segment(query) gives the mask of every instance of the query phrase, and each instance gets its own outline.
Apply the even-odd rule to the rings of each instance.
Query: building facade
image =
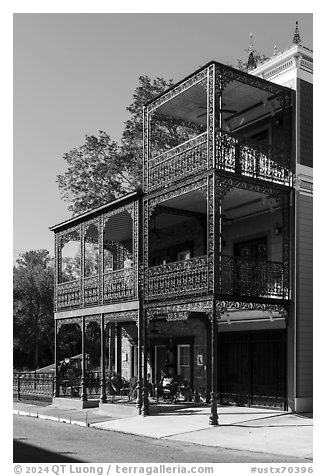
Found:
[[[56,283],[55,288],[56,368],[62,359],[82,353],[81,400],[87,400],[87,371],[97,369],[101,379],[101,403],[107,402],[107,372],[114,370],[128,380],[134,377],[137,381],[137,405],[143,416],[149,413],[148,387],[159,383],[163,375],[172,377],[178,375],[189,382],[195,399],[211,404],[210,423],[218,424],[217,404],[230,404],[279,408],[290,411],[307,411],[312,409],[312,52],[296,44],[247,73],[213,61],[196,71],[144,106],[143,127],[143,190],[52,227],[55,234]],[[58,374],[55,396],[61,394]]]

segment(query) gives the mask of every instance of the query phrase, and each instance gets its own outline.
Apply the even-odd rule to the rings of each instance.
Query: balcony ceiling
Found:
[[[238,188],[234,188],[228,192],[222,203],[222,212],[224,217],[231,221],[266,212],[273,212],[277,205],[276,200],[263,194]],[[191,215],[186,212],[193,212],[196,214],[206,215],[207,211],[206,199],[202,193],[198,191],[194,191],[166,201],[162,205],[167,208],[170,208],[171,212],[164,211],[157,216],[155,224],[156,228],[163,228],[181,223],[190,219]],[[174,214],[173,210],[177,212],[186,211],[185,215],[179,214]]]
[[[280,101],[271,92],[234,80],[227,84],[222,93],[222,128],[233,131],[258,119],[270,115],[274,115],[280,108]],[[155,110],[160,114],[170,116],[190,122],[206,125],[207,121],[207,99],[206,82],[200,82],[160,106]]]

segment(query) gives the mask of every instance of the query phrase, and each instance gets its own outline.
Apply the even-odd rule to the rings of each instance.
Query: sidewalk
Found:
[[[160,439],[175,440],[208,446],[251,451],[302,458],[311,461],[313,452],[313,420],[311,415],[297,415],[279,411],[241,407],[218,407],[219,426],[211,426],[208,422],[210,411],[209,406],[190,406],[158,405],[152,408],[153,415],[145,417],[139,416],[127,417],[120,415],[116,412],[114,416],[95,408],[80,410],[58,408],[53,405],[43,406],[14,402],[13,409],[14,414],[30,416],[105,430],[114,431]]]

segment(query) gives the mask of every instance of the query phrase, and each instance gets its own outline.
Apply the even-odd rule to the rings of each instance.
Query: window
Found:
[[[239,243],[235,244],[234,249],[234,256],[248,259],[254,261],[265,261],[268,259],[267,244],[267,237],[261,237],[261,238]]]
[[[181,375],[184,379],[189,381],[190,382],[191,375],[190,374],[191,358],[190,345],[188,344],[184,344],[182,345],[178,345],[177,349],[178,361],[177,370],[178,368],[178,375]]]

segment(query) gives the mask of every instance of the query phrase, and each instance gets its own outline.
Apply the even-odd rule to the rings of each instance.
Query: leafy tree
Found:
[[[85,211],[99,206],[110,201],[123,194],[125,189],[132,184],[126,173],[126,167],[123,156],[120,153],[117,143],[111,140],[110,136],[105,132],[99,130],[99,137],[91,136],[86,135],[85,144],[64,154],[64,158],[68,165],[67,171],[62,175],[58,175],[57,180],[62,198],[72,204],[67,208],[75,214],[81,213]]]
[[[48,251],[44,250],[30,251],[23,254],[21,258],[17,260],[17,265],[13,270],[13,308],[14,323],[13,327],[14,333],[14,361],[15,365],[19,364],[19,359],[25,358],[24,365],[36,368],[41,364],[46,365],[54,359],[54,347],[53,303],[54,283],[54,277],[53,264]]]
[[[126,122],[120,146],[112,140],[105,131],[99,131],[99,137],[86,135],[85,144],[63,155],[68,165],[67,171],[62,175],[58,175],[57,181],[62,198],[70,204],[68,208],[75,215],[86,211],[109,202],[131,191],[141,187],[142,179],[142,159],[143,121],[143,105],[147,102],[173,85],[172,80],[166,81],[162,78],[156,78],[152,82],[148,76],[140,76],[138,85],[133,96],[133,102],[126,108],[131,115],[131,119]],[[165,132],[164,142],[172,144],[175,137],[175,130],[170,127]],[[157,142],[162,144],[162,139],[157,138]],[[171,136],[166,138],[166,133]]]
[[[99,131],[99,137],[86,135],[85,144],[64,154],[64,159],[68,165],[67,171],[62,175],[58,175],[57,181],[62,198],[70,204],[68,209],[76,215],[100,206],[142,186],[143,136],[143,106],[149,101],[168,89],[174,84],[172,79],[168,80],[158,77],[152,80],[147,76],[139,76],[139,84],[135,90],[132,103],[126,108],[131,115],[130,119],[126,121],[120,145],[113,141],[105,131]],[[152,115],[151,128],[151,154],[156,155],[185,141],[204,130],[200,125],[191,124],[175,118],[160,115],[156,113]],[[253,55],[257,64],[267,58],[253,49]],[[239,59],[236,67],[241,70],[247,71],[247,64]]]

